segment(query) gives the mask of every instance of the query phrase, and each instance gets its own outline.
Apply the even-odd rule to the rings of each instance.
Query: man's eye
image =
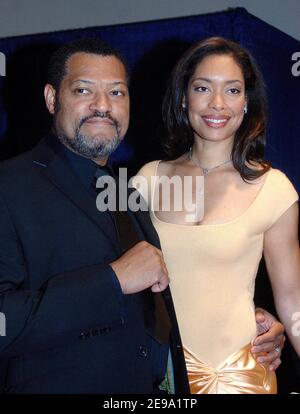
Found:
[[[80,95],[87,94],[88,94],[89,91],[85,88],[77,88],[75,91],[75,93]]]

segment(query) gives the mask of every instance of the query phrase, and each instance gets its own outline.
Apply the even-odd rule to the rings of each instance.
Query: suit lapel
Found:
[[[57,188],[74,204],[96,224],[102,231],[111,245],[112,243],[119,252],[119,247],[117,239],[114,234],[111,234],[110,227],[107,221],[107,217],[96,209],[96,195],[94,200],[92,196],[72,171],[70,167],[64,162],[64,160],[53,151],[43,139],[33,150],[33,163],[35,167],[39,169],[40,173]]]
[[[138,225],[142,232],[144,236],[144,239],[158,248],[161,249],[159,238],[150,218],[149,213],[148,211],[137,210],[134,214],[131,211],[130,214],[133,219]],[[129,194],[134,191],[133,189],[129,188],[128,190],[128,194]]]

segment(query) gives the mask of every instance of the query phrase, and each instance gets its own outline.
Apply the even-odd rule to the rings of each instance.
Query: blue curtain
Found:
[[[50,55],[60,44],[83,37],[101,37],[119,49],[127,59],[131,73],[131,100],[132,104],[131,125],[125,141],[114,155],[112,160],[119,165],[126,164],[130,166],[130,172],[134,174],[144,162],[163,157],[160,145],[161,101],[171,69],[178,58],[191,43],[210,36],[218,35],[237,41],[250,50],[257,60],[266,80],[270,107],[266,158],[288,175],[300,193],[300,165],[298,161],[300,150],[300,118],[299,114],[300,78],[292,75],[292,54],[300,50],[300,43],[294,39],[250,14],[244,8],[236,8],[229,11],[197,16],[141,23],[92,28],[9,38],[0,40],[0,52],[4,53],[7,59],[6,76],[0,77],[0,158],[5,159],[31,148],[49,128],[50,119],[45,108],[43,97],[43,88],[46,78],[46,67]],[[295,374],[295,368],[284,375],[283,383],[287,383],[288,379],[300,374]],[[264,286],[259,289],[266,296]],[[298,392],[300,389],[300,381],[298,376]]]

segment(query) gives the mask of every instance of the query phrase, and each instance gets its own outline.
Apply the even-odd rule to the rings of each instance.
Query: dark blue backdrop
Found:
[[[220,35],[238,41],[252,52],[257,60],[266,80],[270,105],[270,113],[268,134],[267,157],[274,165],[287,173],[300,192],[300,166],[298,162],[300,121],[298,106],[300,91],[300,77],[294,77],[291,72],[293,52],[300,51],[299,42],[248,13],[245,9],[239,8],[228,11],[199,16],[142,23],[64,31],[39,35],[23,36],[0,40],[0,50],[7,55],[7,77],[0,77],[1,96],[0,101],[0,137],[2,145],[1,157],[5,158],[30,147],[38,140],[49,124],[49,119],[44,108],[42,89],[45,79],[45,69],[49,55],[57,45],[76,38],[90,36],[100,36],[120,49],[127,58],[132,74],[132,123],[126,140],[113,159],[119,163],[130,162],[133,170],[139,167],[142,163],[160,155],[157,131],[160,120],[160,106],[166,80],[175,61],[190,44],[200,39],[214,35]]]
[[[43,88],[45,80],[45,72],[49,55],[58,45],[76,38],[100,36],[121,50],[127,59],[131,72],[131,100],[132,104],[131,125],[125,141],[114,156],[114,162],[120,165],[129,164],[132,174],[145,162],[162,156],[159,136],[161,117],[161,102],[167,80],[171,69],[177,59],[190,44],[203,38],[215,35],[223,36],[239,42],[253,53],[266,79],[270,108],[267,151],[266,156],[276,167],[284,171],[294,183],[300,192],[300,167],[298,161],[300,146],[300,116],[299,112],[300,78],[293,76],[291,70],[293,63],[292,54],[300,50],[299,42],[248,13],[245,9],[239,8],[228,11],[200,16],[141,23],[84,29],[10,38],[0,40],[0,49],[7,57],[7,77],[0,77],[0,158],[5,159],[32,147],[48,129],[50,120],[43,101]],[[282,371],[283,387],[290,383],[295,386],[296,371],[292,369],[288,372]],[[257,297],[266,299],[266,291],[263,285]],[[292,358],[292,365],[296,365],[295,358],[287,355],[287,359]],[[297,383],[300,391],[300,381],[298,377]]]

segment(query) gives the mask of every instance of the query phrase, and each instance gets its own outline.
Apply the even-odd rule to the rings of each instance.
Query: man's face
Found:
[[[129,95],[126,74],[124,66],[120,60],[114,56],[106,56],[84,53],[76,53],[70,57],[66,65],[66,74],[61,83],[58,94],[50,84],[45,86],[45,98],[48,109],[54,116],[54,124],[56,133],[63,143],[76,153],[104,164],[108,157],[117,147],[127,132],[129,121]]]

